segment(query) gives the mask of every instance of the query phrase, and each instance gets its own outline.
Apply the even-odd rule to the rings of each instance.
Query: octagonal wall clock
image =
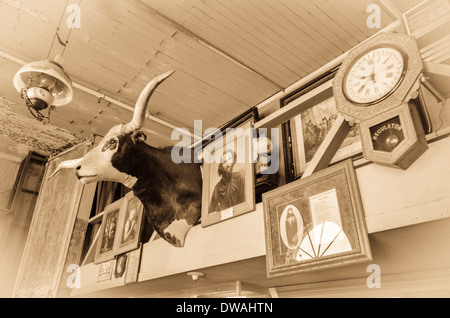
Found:
[[[364,157],[373,162],[385,165],[406,169],[421,155],[428,149],[428,145],[425,136],[423,128],[416,106],[413,102],[405,102],[383,113],[364,121],[359,124]]]
[[[351,50],[347,55],[333,81],[333,91],[336,102],[337,110],[348,120],[358,123],[384,112],[413,97],[419,88],[419,80],[424,69],[422,60],[414,37],[405,34],[389,33],[379,33]]]

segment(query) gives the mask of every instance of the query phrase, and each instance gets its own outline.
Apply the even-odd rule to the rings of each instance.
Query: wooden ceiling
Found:
[[[42,60],[63,53],[63,67],[76,84],[73,101],[68,105],[57,108],[51,115],[51,125],[70,132],[80,140],[95,133],[103,136],[112,125],[130,120],[131,112],[122,105],[128,105],[132,108],[141,90],[153,77],[170,69],[176,70],[175,74],[160,86],[150,101],[148,114],[157,118],[159,122],[147,118],[145,125],[149,143],[157,146],[175,144],[170,138],[173,127],[185,127],[192,131],[194,120],[202,120],[204,129],[221,125],[284,89],[334,59],[380,30],[367,27],[367,20],[372,13],[367,11],[369,4],[378,4],[381,10],[381,29],[397,19],[398,15],[417,4],[422,0],[389,1],[385,0],[233,0],[78,0],[5,0],[0,2],[0,96],[9,103],[7,108],[26,118],[31,116],[12,84],[12,78],[23,62]],[[69,29],[66,22],[73,13],[65,10],[68,4],[77,4],[80,8],[80,28]],[[76,87],[88,88],[118,102],[109,102]],[[65,48],[54,38],[58,27],[60,40],[69,42]]]

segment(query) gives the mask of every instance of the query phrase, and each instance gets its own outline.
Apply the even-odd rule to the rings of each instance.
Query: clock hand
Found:
[[[369,80],[371,80],[373,76],[371,74],[370,76],[361,86],[358,90],[357,92],[360,93],[363,89]]]
[[[375,61],[374,50],[372,53],[372,74],[375,74]]]

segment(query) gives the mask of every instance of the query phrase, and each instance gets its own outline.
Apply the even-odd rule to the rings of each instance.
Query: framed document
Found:
[[[125,274],[125,284],[137,282],[138,278],[139,269],[140,265],[141,257],[142,244],[140,244],[138,248],[134,250],[129,252],[127,258],[127,264]]]
[[[318,172],[306,178],[298,180],[263,194],[264,222],[265,221],[267,274],[269,278],[278,276],[323,269],[368,261],[372,259],[357,180],[352,161],[349,159],[341,163]]]

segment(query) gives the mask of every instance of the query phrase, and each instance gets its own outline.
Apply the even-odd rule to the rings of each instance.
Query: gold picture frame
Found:
[[[265,225],[267,274],[268,278],[353,264],[372,260],[366,225],[353,162],[349,159],[343,162],[320,171],[306,178],[298,180],[263,194],[264,221]]]

